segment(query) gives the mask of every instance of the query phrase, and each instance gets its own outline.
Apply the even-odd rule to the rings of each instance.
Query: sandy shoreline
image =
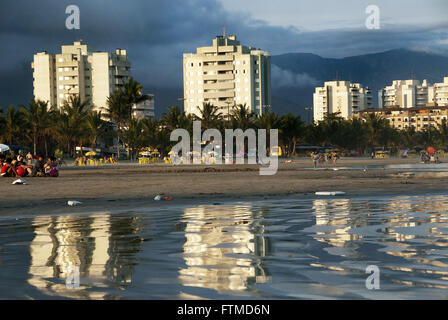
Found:
[[[393,196],[403,194],[414,195],[418,194],[447,193],[448,172],[441,172],[407,175],[410,169],[396,170],[327,170],[306,170],[311,167],[310,159],[296,159],[291,163],[280,162],[278,173],[273,176],[260,176],[258,165],[183,166],[155,165],[140,165],[126,164],[101,168],[88,167],[86,168],[62,167],[59,178],[25,178],[29,185],[12,185],[13,178],[0,178],[0,216],[69,213],[73,212],[123,210],[127,208],[149,208],[203,204],[209,204],[291,197],[315,197],[313,192],[325,190],[345,191],[351,197],[373,195]],[[336,167],[362,168],[366,166],[385,166],[395,164],[417,164],[419,159],[369,159],[351,158],[339,160]],[[153,201],[156,194],[163,194],[173,197],[173,201]],[[67,207],[67,200],[77,200],[83,202],[80,207]],[[329,164],[328,168],[334,167]]]

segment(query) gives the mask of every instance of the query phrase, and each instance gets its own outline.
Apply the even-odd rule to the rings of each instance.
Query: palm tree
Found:
[[[33,154],[37,154],[37,150],[38,138],[43,135],[46,128],[50,126],[50,117],[48,104],[49,103],[41,100],[32,99],[30,103],[28,108],[21,106],[20,109],[27,127],[30,129],[31,138],[33,145]]]
[[[282,133],[280,128],[279,130],[279,119],[278,117],[275,113],[268,111],[262,115],[258,117],[255,121],[255,125],[260,129],[266,129],[266,142],[270,147],[270,130],[273,129],[278,129],[278,132],[280,136]]]
[[[244,131],[253,126],[253,121],[255,116],[246,105],[247,104],[238,104],[230,113],[233,125],[233,127],[236,127],[240,129],[245,130]]]
[[[135,159],[133,155],[137,155],[140,150],[144,147],[146,143],[146,139],[144,135],[144,126],[142,120],[138,119],[129,119],[128,126],[124,129],[122,133],[122,137],[124,141],[128,146],[131,151],[131,159]]]
[[[22,131],[23,125],[23,114],[13,106],[10,106],[6,111],[4,119],[4,132],[3,136],[10,146],[20,137]]]
[[[126,125],[130,118],[132,106],[128,98],[122,90],[118,89],[113,92],[111,96],[107,98],[107,107],[103,110],[105,110],[105,117],[114,122],[116,128],[117,148],[117,155],[120,159],[120,131],[122,127]]]
[[[222,116],[220,112],[218,107],[213,105],[213,104],[208,103],[204,103],[202,108],[199,109],[199,115],[196,115],[194,118],[201,121],[201,124],[202,130],[205,130],[217,127],[219,122],[222,120]]]
[[[181,112],[179,107],[175,106],[171,106],[173,107],[168,107],[168,113],[163,113],[161,118],[161,122],[164,126],[170,130],[173,130],[179,128],[190,129],[191,125],[191,117],[187,116],[185,112]]]
[[[438,124],[438,129],[440,141],[442,148],[446,149],[448,142],[448,122],[446,118],[445,117],[439,125]]]
[[[74,155],[71,148],[73,142],[79,142],[82,148],[83,139],[85,138],[85,132],[84,128],[85,120],[87,116],[90,109],[88,101],[81,102],[80,96],[76,95],[74,96],[70,96],[68,101],[65,101],[60,111],[59,116],[59,120],[58,124],[57,131],[61,137],[67,145],[70,155]]]
[[[284,140],[284,145],[288,145],[288,151],[292,144],[292,153],[295,154],[296,146],[298,140],[303,133],[304,129],[303,123],[300,116],[296,116],[290,113],[290,114],[285,115],[280,118],[280,124],[282,135],[282,140]]]
[[[5,131],[5,120],[3,114],[3,110],[4,109],[0,108],[0,139],[4,138],[3,137],[3,135]]]
[[[131,105],[145,101],[152,100],[152,95],[142,94],[142,85],[131,77],[124,85],[123,87],[123,91],[125,95],[128,99],[128,101]]]
[[[418,133],[418,138],[425,148],[429,147],[430,146],[434,146],[435,143],[437,139],[438,132],[436,128],[434,127],[426,127]]]
[[[102,115],[101,111],[90,110],[87,115],[85,124],[90,137],[91,147],[93,151],[96,147],[98,139],[105,138],[107,134],[107,122],[102,119]]]
[[[373,113],[369,113],[365,118],[366,131],[367,143],[373,151],[374,146],[380,143],[381,136],[384,132],[386,128],[390,126],[387,120],[378,115]]]

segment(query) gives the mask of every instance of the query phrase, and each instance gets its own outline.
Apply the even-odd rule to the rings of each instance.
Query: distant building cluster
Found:
[[[324,83],[324,86],[315,88],[315,92],[313,96],[314,108],[313,107],[314,121],[320,121],[324,119],[326,114],[338,113],[341,117],[346,118],[351,117],[355,111],[365,110],[372,107],[372,101],[371,92],[368,87],[364,87],[358,83],[352,83],[348,81],[329,81]]]
[[[448,106],[448,77],[445,77],[442,83],[436,83],[431,86],[425,79],[421,84],[419,80],[394,80],[391,86],[387,86],[379,91],[378,96],[378,107],[381,108],[394,107],[407,108],[431,106]]]
[[[271,105],[271,90],[270,81],[271,77],[270,56],[267,52],[240,44],[235,35],[224,36],[215,37],[211,46],[197,48],[197,53],[184,53],[183,58],[184,100],[184,109],[187,114],[199,114],[199,109],[205,103],[210,103],[218,107],[222,115],[226,117],[234,106],[239,104],[246,105],[249,110],[255,114],[260,115]]]
[[[35,53],[32,64],[33,74],[34,97],[44,101],[48,101],[50,105],[61,107],[70,96],[77,95],[84,101],[89,101],[98,111],[106,107],[108,97],[118,88],[122,88],[131,76],[131,65],[127,56],[126,50],[116,49],[115,53],[103,52],[90,52],[88,46],[80,41],[76,41],[71,45],[62,45],[61,53],[53,55],[46,52]],[[152,100],[133,107],[133,113],[140,116],[154,116],[154,98]]]
[[[346,81],[333,81],[325,82],[323,87],[316,87],[313,99],[314,121],[317,122],[323,120],[327,114],[336,113],[345,119],[354,118],[363,118],[372,112],[388,120],[392,127],[399,129],[413,128],[418,131],[428,127],[437,126],[448,116],[448,77],[444,77],[443,82],[439,83],[429,84],[427,80],[420,81],[412,79],[406,80],[394,80],[392,84],[381,89],[378,93],[378,108],[373,108],[370,89],[359,84]]]
[[[371,113],[377,114],[383,118],[387,119],[392,127],[398,129],[403,129],[414,128],[417,132],[429,127],[436,127],[442,123],[444,119],[447,120],[448,116],[448,106],[436,106],[403,108],[396,106],[393,107],[388,107],[380,109],[373,109],[357,112],[354,113],[353,118],[363,118],[366,114]]]

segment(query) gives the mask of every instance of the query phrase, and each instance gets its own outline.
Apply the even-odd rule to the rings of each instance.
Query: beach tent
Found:
[[[10,149],[9,146],[8,146],[4,144],[0,144],[0,152],[4,152],[9,150]]]

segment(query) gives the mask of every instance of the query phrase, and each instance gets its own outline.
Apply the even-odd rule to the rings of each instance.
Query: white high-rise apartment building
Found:
[[[378,92],[378,100],[379,108],[390,107],[412,108],[413,107],[424,107],[428,105],[443,106],[448,106],[448,77],[444,77],[443,82],[431,85],[425,79],[421,84],[419,80],[394,80],[391,86],[387,86]]]
[[[82,101],[89,101],[99,110],[106,105],[107,98],[115,89],[120,87],[130,79],[130,63],[127,57],[126,50],[117,49],[115,53],[101,52],[96,52],[90,53],[87,45],[81,43],[81,41],[77,41],[72,45],[63,45],[61,48],[61,53],[54,55],[44,52],[40,52],[34,55],[34,60],[31,65],[34,70],[33,74],[34,82],[34,98],[47,101],[52,105],[61,107],[66,100],[72,95],[79,95]]]
[[[398,106],[402,108],[423,107],[429,102],[431,102],[430,98],[433,88],[425,79],[421,84],[419,80],[408,79],[410,80],[394,80],[391,85],[379,90],[378,95],[378,104],[379,108]]]
[[[270,81],[271,77],[270,56],[267,52],[250,47],[241,45],[234,35],[215,37],[212,46],[197,48],[197,53],[184,53],[183,58],[184,98],[184,109],[187,114],[199,114],[199,109],[205,103],[210,103],[220,108],[221,115],[227,116],[234,105],[245,104],[254,114],[261,115],[266,107],[271,107],[271,90]]]
[[[430,101],[434,102],[437,106],[448,106],[448,77],[444,77],[443,82],[439,83],[435,83],[433,87],[433,91],[429,96]]]
[[[342,117],[346,119],[354,114],[352,112],[363,110],[370,108],[372,104],[371,97],[371,92],[368,87],[364,87],[358,83],[352,83],[348,81],[329,81],[324,83],[324,87],[316,87],[313,96],[313,113],[315,122],[324,120],[326,114],[338,113]]]

